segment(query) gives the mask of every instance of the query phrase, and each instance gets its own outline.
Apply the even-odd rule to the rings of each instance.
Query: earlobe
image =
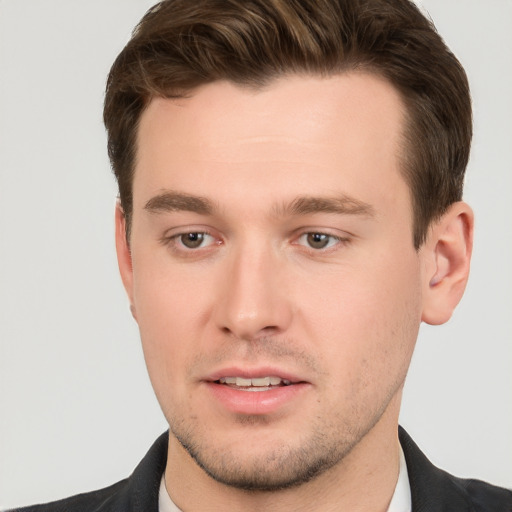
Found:
[[[115,216],[115,233],[116,249],[118,264],[122,281],[130,302],[130,309],[133,317],[137,321],[136,312],[133,299],[133,273],[132,260],[130,248],[126,233],[126,221],[123,209],[118,201],[116,205]]]
[[[469,274],[473,237],[473,213],[469,205],[463,202],[457,202],[452,205],[439,221],[432,226],[427,240],[423,249],[426,260],[423,299],[422,321],[434,325],[442,324],[448,321],[463,295]]]

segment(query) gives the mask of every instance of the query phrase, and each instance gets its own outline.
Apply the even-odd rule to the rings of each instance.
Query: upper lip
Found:
[[[292,384],[302,382],[306,382],[304,379],[288,371],[274,367],[256,367],[252,368],[246,367],[242,368],[238,367],[227,367],[215,371],[208,375],[203,380],[211,382],[215,382],[224,377],[240,377],[250,379],[250,378],[277,377],[288,381]]]

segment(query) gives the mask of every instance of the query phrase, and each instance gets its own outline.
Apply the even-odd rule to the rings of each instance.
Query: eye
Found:
[[[340,238],[335,236],[319,232],[311,232],[302,234],[299,238],[299,243],[313,249],[319,250],[328,248],[334,246],[342,240]]]
[[[173,238],[186,248],[191,249],[195,249],[206,246],[210,245],[214,242],[214,238],[210,235],[206,233],[202,232],[189,232],[173,236]]]

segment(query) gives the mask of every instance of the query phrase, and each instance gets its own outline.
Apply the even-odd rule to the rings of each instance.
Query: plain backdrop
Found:
[[[128,39],[134,25],[153,2],[148,0],[0,0],[0,508],[49,500],[105,486],[129,475],[157,435],[167,428],[146,375],[139,339],[118,275],[114,253],[113,220],[116,188],[106,155],[104,130],[101,121],[104,84],[109,67]],[[430,13],[442,35],[467,69],[473,92],[475,120],[474,145],[467,178],[466,198],[476,212],[476,234],[472,276],[465,296],[449,325],[422,328],[405,392],[401,421],[433,462],[458,475],[478,477],[511,488],[512,482],[512,0],[423,0],[423,5]]]

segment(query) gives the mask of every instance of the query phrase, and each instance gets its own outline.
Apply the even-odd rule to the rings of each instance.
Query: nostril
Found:
[[[268,336],[274,334],[275,334],[280,331],[279,327],[274,325],[271,325],[260,328],[255,334],[254,337],[256,338]]]

